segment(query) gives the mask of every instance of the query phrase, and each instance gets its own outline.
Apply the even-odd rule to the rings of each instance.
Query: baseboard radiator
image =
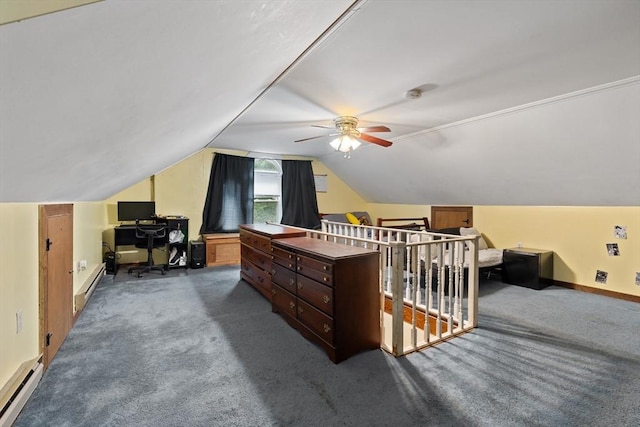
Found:
[[[76,314],[82,310],[94,291],[97,285],[101,279],[106,273],[106,264],[102,263],[97,266],[93,273],[85,283],[79,290],[74,297],[75,309]]]
[[[29,398],[34,391],[43,375],[43,365],[40,359],[35,360],[23,363],[2,390],[0,397],[2,405],[0,413],[0,427],[9,427],[12,425]]]

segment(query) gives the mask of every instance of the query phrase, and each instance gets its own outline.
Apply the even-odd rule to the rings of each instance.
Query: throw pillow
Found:
[[[488,246],[486,242],[479,231],[473,227],[466,228],[461,226],[460,231],[460,235],[463,236],[480,236],[478,240],[478,249],[480,250],[484,249],[488,249]]]
[[[360,222],[356,216],[349,212],[345,214],[346,217],[349,222],[350,223],[356,225],[360,225]]]

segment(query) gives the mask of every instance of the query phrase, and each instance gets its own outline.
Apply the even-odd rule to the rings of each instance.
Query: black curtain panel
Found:
[[[289,160],[282,160],[282,208],[283,214],[281,222],[283,224],[313,229],[320,228],[320,217],[318,207],[313,173],[311,161]]]
[[[254,178],[254,159],[217,153],[214,158],[212,167],[207,195],[203,212],[203,220],[200,234],[239,232],[239,225],[253,222]]]

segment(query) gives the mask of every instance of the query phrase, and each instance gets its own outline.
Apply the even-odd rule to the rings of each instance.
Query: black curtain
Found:
[[[282,208],[283,214],[281,222],[282,224],[295,226],[312,229],[316,229],[320,227],[320,217],[317,202],[314,179],[311,161],[289,160],[282,160]]]
[[[209,185],[203,213],[203,219],[200,234],[239,232],[239,225],[253,222],[254,178],[254,159],[217,153],[214,158],[211,172]]]

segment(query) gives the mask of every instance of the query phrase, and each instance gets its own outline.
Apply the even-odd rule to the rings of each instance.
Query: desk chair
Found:
[[[140,242],[135,245],[136,247],[145,248],[147,249],[148,256],[146,265],[135,266],[128,269],[129,274],[136,271],[139,278],[145,273],[153,271],[160,271],[162,275],[167,274],[163,265],[155,266],[152,255],[152,251],[154,247],[161,247],[165,245],[164,239],[166,235],[166,224],[140,224],[138,219],[136,221],[136,236]]]

